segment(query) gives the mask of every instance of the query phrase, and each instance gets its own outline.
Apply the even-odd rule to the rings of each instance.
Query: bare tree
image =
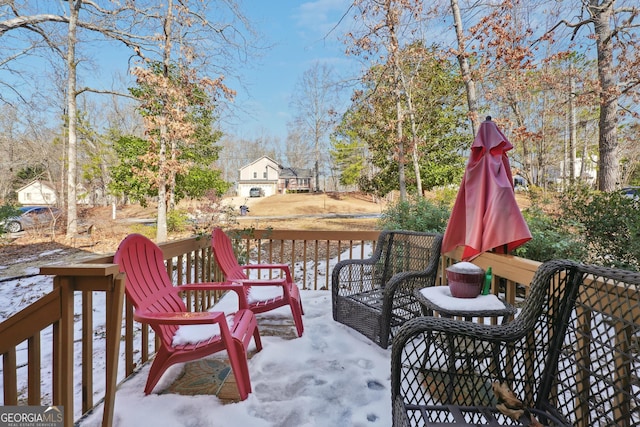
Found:
[[[407,151],[405,134],[403,130],[406,112],[403,104],[406,100],[404,90],[407,86],[405,81],[403,88],[403,74],[400,55],[401,47],[400,37],[408,30],[408,24],[414,22],[421,12],[421,2],[416,0],[355,0],[354,4],[359,12],[358,18],[363,26],[363,30],[358,34],[350,33],[351,45],[347,53],[359,55],[368,60],[377,52],[384,51],[385,63],[389,65],[395,103],[396,120],[394,124],[396,134],[395,155],[397,159],[398,169],[400,198],[403,202],[407,198],[405,164]],[[419,170],[415,179],[420,182]],[[414,157],[414,168],[418,165]],[[416,144],[415,136],[411,144]],[[414,155],[418,150],[413,150]]]
[[[45,179],[61,170],[62,160],[59,155],[60,148],[49,143],[48,138],[52,131],[41,121],[35,119],[27,108],[18,110],[7,105],[2,105],[0,109],[0,201],[8,202],[10,193],[15,190],[14,183],[21,185],[28,183],[23,179],[15,176],[20,175],[26,176],[27,181],[40,177]]]
[[[480,119],[478,113],[477,96],[476,92],[475,81],[472,75],[469,63],[466,44],[467,38],[464,33],[463,24],[458,0],[450,0],[451,10],[453,17],[458,47],[455,53],[459,63],[462,77],[466,87],[467,101],[469,112],[469,117],[471,124],[472,135],[475,135],[478,128]]]
[[[336,85],[332,67],[324,63],[315,62],[309,69],[305,71],[296,86],[291,103],[297,113],[289,127],[294,129],[294,134],[287,138],[288,142],[293,140],[295,133],[307,140],[313,151],[313,166],[315,178],[315,191],[320,190],[320,169],[326,162],[327,142],[334,120],[334,112],[336,108],[337,98],[335,90]]]
[[[309,153],[314,152],[314,146],[309,139],[305,137],[303,132],[297,126],[291,126],[290,125],[285,143],[285,156],[288,166],[299,169],[304,169],[310,167],[309,158]]]
[[[69,16],[67,42],[67,68],[68,72],[67,85],[68,122],[67,187],[67,237],[72,238],[77,232],[77,138],[77,66],[75,54],[77,41],[77,27],[79,11],[82,5],[82,0],[68,0],[69,8]]]

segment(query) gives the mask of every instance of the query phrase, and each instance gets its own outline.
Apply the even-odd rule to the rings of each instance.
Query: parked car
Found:
[[[7,232],[14,233],[24,230],[33,228],[50,226],[52,222],[60,216],[60,210],[54,207],[40,206],[19,207],[18,209],[22,212],[19,216],[8,218],[1,223]]]
[[[250,188],[249,196],[252,197],[261,197],[265,195],[265,193],[263,189],[259,187],[252,187],[254,188]]]
[[[640,187],[634,186],[630,186],[632,187],[625,187],[621,189],[621,192],[626,196],[630,198],[632,198],[636,200],[640,200]]]

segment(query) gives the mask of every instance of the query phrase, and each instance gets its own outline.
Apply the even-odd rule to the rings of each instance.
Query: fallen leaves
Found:
[[[544,427],[529,411],[525,409],[522,401],[517,398],[514,393],[507,384],[496,381],[492,385],[493,391],[498,401],[495,408],[503,414],[517,421],[521,419],[526,414],[528,414],[530,418],[530,427]]]

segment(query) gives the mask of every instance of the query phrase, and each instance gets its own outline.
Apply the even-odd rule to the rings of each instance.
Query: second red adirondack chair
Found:
[[[216,261],[227,281],[243,283],[248,298],[251,287],[262,286],[281,287],[282,293],[278,296],[262,300],[248,300],[249,308],[255,313],[263,313],[286,305],[290,306],[298,336],[302,336],[304,328],[302,319],[303,311],[299,289],[293,280],[288,264],[256,264],[240,265],[234,253],[232,243],[230,239],[221,228],[215,228],[212,233],[212,247]],[[275,279],[250,279],[245,272],[252,269],[263,270],[279,270],[284,273],[284,277]]]

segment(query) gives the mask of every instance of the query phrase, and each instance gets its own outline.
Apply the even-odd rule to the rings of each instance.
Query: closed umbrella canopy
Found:
[[[442,253],[449,252],[459,246],[464,246],[462,260],[469,260],[483,252],[494,250],[499,253],[506,253],[529,241],[532,236],[516,202],[511,171],[506,152],[512,149],[512,145],[489,117],[481,125],[471,148],[471,155],[443,238]]]

